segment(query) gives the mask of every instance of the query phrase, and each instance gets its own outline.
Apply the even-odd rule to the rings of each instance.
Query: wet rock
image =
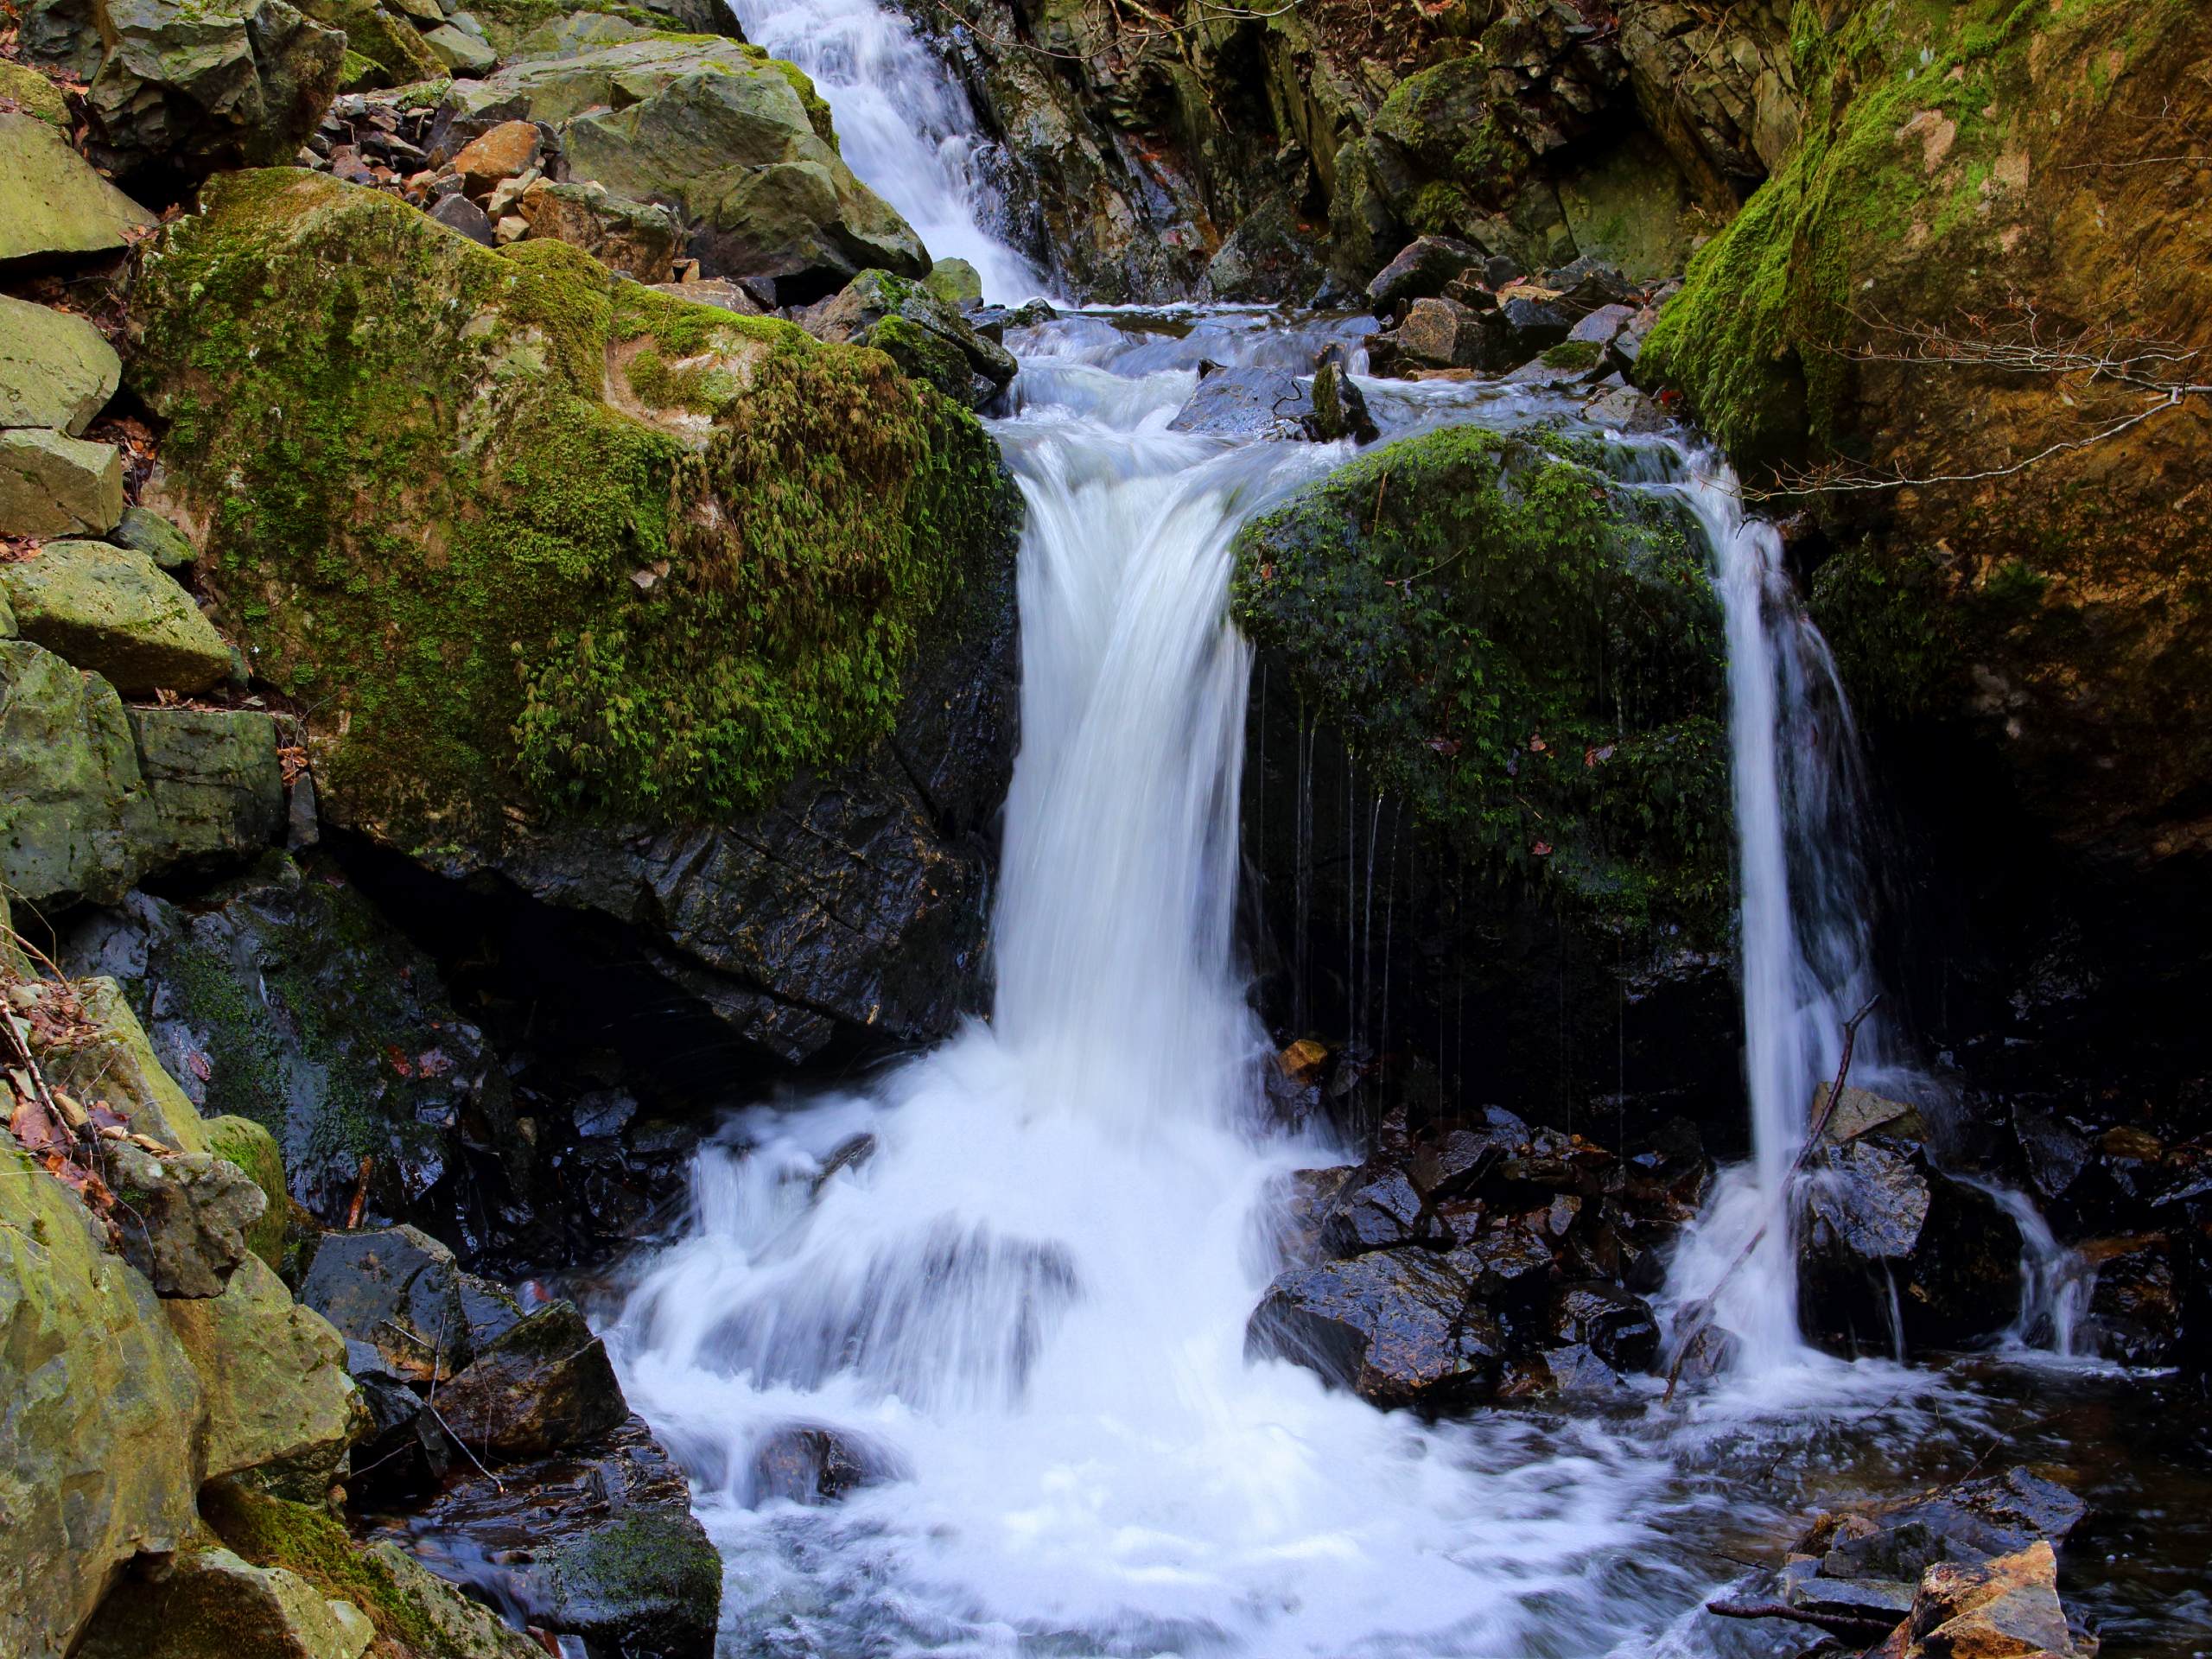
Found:
[[[1799,1252],[1800,1300],[1808,1331],[1825,1346],[1840,1352],[1892,1352],[1900,1339],[1910,1349],[1953,1346],[1994,1333],[2011,1318],[2018,1295],[2018,1230],[1989,1194],[1933,1168],[1923,1149],[1906,1149],[1875,1135],[1866,1135],[1829,1151],[1808,1185]]]
[[[1532,1132],[1523,1120],[1500,1107],[1482,1108],[1480,1124],[1450,1129],[1440,1139],[1424,1144],[1413,1160],[1411,1174],[1422,1191],[1435,1199],[1466,1198],[1507,1158],[1528,1147]]]
[[[856,1489],[897,1477],[897,1463],[884,1450],[844,1433],[816,1425],[791,1424],[771,1430],[756,1445],[750,1467],[751,1502],[756,1507],[770,1501],[783,1500],[810,1506],[837,1502]]]
[[[841,1171],[862,1168],[873,1159],[878,1148],[878,1139],[873,1133],[861,1133],[849,1137],[832,1151],[811,1181],[811,1196],[818,1196],[824,1186]]]
[[[125,696],[144,697],[161,689],[193,695],[220,683],[231,675],[231,651],[183,588],[145,554],[99,542],[65,539],[48,542],[34,557],[0,566],[0,588],[15,614],[20,635],[59,653],[80,668],[104,675]]]
[[[520,1322],[512,1299],[461,1271],[450,1249],[410,1225],[325,1235],[300,1286],[299,1300],[330,1321],[345,1337],[373,1348],[393,1374],[412,1381],[451,1380],[483,1348]]]
[[[621,1090],[592,1090],[576,1100],[572,1118],[578,1135],[587,1139],[606,1138],[619,1135],[636,1115],[639,1105],[635,1096]]]
[[[1613,303],[1600,306],[1575,322],[1568,335],[1569,342],[1586,342],[1603,346],[1608,345],[1620,334],[1635,315],[1634,308],[1626,305]]]
[[[531,182],[513,202],[515,214],[525,222],[532,238],[556,239],[583,250],[612,269],[642,283],[657,283],[670,281],[683,235],[681,226],[669,210],[616,197],[594,183],[556,183],[540,177]]]
[[[1206,265],[1204,279],[1207,291],[1217,300],[1232,302],[1304,302],[1311,300],[1325,282],[1318,232],[1300,220],[1295,191],[1281,190],[1273,193],[1248,213]]]
[[[944,303],[964,312],[982,304],[984,295],[981,275],[971,263],[957,257],[937,258],[923,283],[932,296]]]
[[[1401,303],[1441,296],[1453,280],[1471,270],[1480,275],[1485,260],[1483,251],[1471,244],[1446,237],[1424,236],[1406,245],[1366,286],[1367,299],[1378,315],[1389,316]]]
[[[2075,1640],[2057,1592],[2056,1555],[2050,1543],[2038,1541],[2017,1553],[1969,1565],[1942,1563],[1929,1568],[1914,1599],[1906,1629],[1905,1659],[2005,1659],[2005,1656],[2050,1656],[2051,1659],[2088,1659]]]
[[[120,1222],[122,1255],[166,1298],[212,1298],[222,1296],[235,1269],[248,1255],[247,1231],[263,1215],[268,1200],[257,1184],[229,1160],[201,1152],[160,1157],[124,1142],[114,1149],[110,1182],[124,1212]]]
[[[1914,1580],[1938,1562],[1975,1563],[2016,1552],[2038,1541],[2061,1544],[2086,1513],[2086,1504],[2066,1490],[2017,1466],[2001,1475],[1981,1478],[1926,1494],[1822,1516],[1792,1547],[1796,1553],[1819,1558],[1821,1575],[1838,1579]]]
[[[509,1459],[543,1455],[585,1443],[620,1426],[630,1414],[603,1344],[569,1302],[558,1301],[536,1311],[502,1333],[438,1391],[437,1408],[449,1432],[481,1457]]]
[[[2171,1237],[2162,1233],[2087,1241],[2078,1250],[2094,1278],[2087,1308],[2089,1324],[2085,1334],[2099,1355],[2133,1365],[2164,1365],[2183,1360],[2183,1294]]]
[[[1708,1321],[1698,1326],[1669,1361],[1669,1376],[1674,1386],[1694,1389],[1713,1382],[1733,1368],[1743,1349],[1739,1338]]]
[[[1330,442],[1350,437],[1361,443],[1373,442],[1381,434],[1370,414],[1363,393],[1344,365],[1341,351],[1333,349],[1316,367],[1309,392],[1313,410],[1307,419],[1308,431],[1319,442]]]
[[[0,295],[0,428],[51,428],[71,436],[79,436],[114,393],[120,380],[121,362],[99,331],[81,317]]]
[[[1271,1191],[1276,1201],[1271,1211],[1276,1246],[1281,1261],[1290,1266],[1312,1266],[1327,1258],[1322,1242],[1322,1228],[1344,1185],[1357,1171],[1354,1166],[1294,1171],[1281,1179]]]
[[[804,321],[810,331],[825,340],[871,345],[887,352],[908,373],[936,386],[948,396],[977,408],[989,402],[1013,380],[1018,365],[1004,348],[978,335],[956,308],[931,293],[926,285],[878,269],[861,272],[836,296],[808,311]]]
[[[1616,267],[1586,254],[1562,267],[1545,272],[1540,279],[1541,286],[1555,295],[1561,304],[1578,312],[1594,313],[1604,308],[1619,307],[1635,296],[1636,289]]]
[[[99,537],[114,528],[122,517],[124,504],[120,454],[112,445],[73,439],[50,429],[22,429],[0,431],[0,530],[11,536],[41,537]]]
[[[2091,1160],[2094,1151],[2089,1142],[2055,1115],[2023,1107],[2013,1116],[2013,1130],[2036,1192],[2045,1200],[2058,1199],[2069,1191]]]
[[[86,1659],[200,1659],[217,1649],[264,1659],[359,1659],[375,1635],[370,1619],[353,1603],[327,1598],[306,1580],[288,1570],[252,1567],[226,1548],[200,1550],[148,1564],[111,1592],[78,1650]]]
[[[1501,296],[1497,312],[1488,314],[1492,360],[1524,363],[1567,340],[1573,326],[1572,318],[1553,300],[1533,294],[1509,292]]]
[[[1554,1293],[1553,1309],[1554,1330],[1562,1344],[1585,1345],[1608,1364],[1619,1371],[1643,1371],[1651,1369],[1658,1355],[1661,1332],[1649,1306],[1640,1298],[1614,1285],[1599,1282],[1564,1285]]]
[[[1642,435],[1663,430],[1670,420],[1656,402],[1633,387],[1624,385],[1606,388],[1585,408],[1585,416],[1595,424],[1624,433]]]
[[[222,873],[250,861],[280,841],[286,805],[276,728],[272,717],[257,710],[134,707],[128,713],[146,801],[133,826],[150,868],[181,868],[202,875]]]
[[[385,1528],[377,1548],[406,1548],[434,1570],[474,1586],[499,1604],[515,1608],[532,1625],[627,1654],[703,1659],[711,1652],[722,1592],[721,1560],[690,1509],[690,1484],[641,1421],[634,1416],[588,1449],[501,1468],[498,1484],[463,1465],[448,1486],[408,1521]]]
[[[1548,1392],[1564,1399],[1601,1400],[1624,1394],[1624,1382],[1613,1366],[1586,1345],[1573,1344],[1546,1351],[1541,1357],[1545,1386],[1529,1392]]]
[[[1420,1243],[1444,1244],[1449,1240],[1441,1224],[1429,1213],[1427,1203],[1403,1170],[1387,1165],[1360,1167],[1345,1183],[1320,1226],[1320,1243],[1328,1255],[1344,1259],[1368,1251]]]
[[[1192,395],[1168,423],[1171,430],[1249,439],[1288,439],[1304,437],[1314,412],[1308,390],[1296,376],[1284,370],[1252,366],[1218,368],[1205,375]]]
[[[1397,362],[1419,367],[1481,369],[1507,366],[1497,359],[1494,332],[1485,319],[1491,315],[1454,301],[1431,296],[1414,301],[1391,337]]]
[[[118,1567],[139,1553],[175,1550],[193,1534],[198,1471],[189,1434],[180,1431],[201,1412],[201,1382],[145,1281],[104,1248],[104,1236],[78,1198],[10,1143],[0,1147],[0,1465],[10,1481],[7,1524],[0,1529],[0,1652],[29,1655],[68,1654]]]
[[[111,253],[127,246],[127,236],[151,226],[153,217],[95,171],[55,126],[27,111],[0,111],[0,268]]]
[[[1891,1139],[1916,1142],[1926,1139],[1926,1128],[1918,1109],[1911,1104],[1887,1099],[1855,1086],[1847,1086],[1833,1111],[1828,1113],[1824,1139],[1837,1146],[1878,1130]],[[1823,1082],[1815,1088],[1811,1107],[1811,1121],[1817,1121],[1827,1109],[1832,1085]]]
[[[1449,1409],[1485,1398],[1495,1385],[1504,1343],[1497,1320],[1487,1309],[1471,1302],[1471,1285],[1452,1260],[1424,1251],[1379,1251],[1283,1274],[1273,1283],[1247,1325],[1247,1358],[1279,1357],[1300,1364],[1377,1405]]]
[[[270,1268],[251,1255],[241,1262],[221,1296],[198,1301],[165,1301],[164,1313],[203,1382],[207,1408],[202,1442],[206,1479],[234,1476],[280,1497],[320,1503],[346,1467],[350,1446],[376,1417],[346,1367],[346,1341],[319,1314],[298,1305]]]
[[[33,903],[113,902],[128,892],[147,868],[147,847],[137,833],[145,799],[130,729],[118,696],[105,680],[80,675],[58,657],[27,642],[0,639],[0,874],[16,899]]]

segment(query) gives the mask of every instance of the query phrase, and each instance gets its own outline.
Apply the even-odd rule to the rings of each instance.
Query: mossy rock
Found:
[[[1286,664],[1312,717],[1335,728],[1378,789],[1401,798],[1429,837],[1481,869],[1530,884],[1589,928],[1641,949],[1662,933],[1718,946],[1727,940],[1731,868],[1719,607],[1706,578],[1706,552],[1682,512],[1611,476],[1603,447],[1536,430],[1510,435],[1459,427],[1372,451],[1248,526],[1236,542],[1232,613],[1271,663]]]
[[[571,247],[535,241],[493,254],[385,195],[302,172],[273,169],[211,181],[201,213],[172,225],[143,263],[130,381],[171,425],[163,455],[175,502],[204,523],[200,575],[261,675],[315,710],[308,728],[325,814],[410,850],[459,843],[495,849],[518,818],[608,810],[666,821],[753,808],[800,769],[850,756],[891,728],[904,670],[926,620],[1001,543],[1011,493],[992,444],[972,417],[869,350],[820,346],[791,326],[690,304],[620,280]],[[668,360],[715,356],[745,387],[702,430],[695,410],[645,403],[653,386],[610,372],[644,341]]]
[[[548,1567],[555,1597],[554,1616],[562,1630],[663,1652],[705,1651],[718,1623],[722,1586],[721,1561],[699,1522],[686,1511],[634,1510],[583,1536],[557,1545]]]
[[[254,1179],[268,1198],[268,1209],[247,1232],[247,1247],[272,1269],[281,1269],[288,1211],[288,1198],[283,1160],[273,1133],[262,1124],[245,1116],[226,1114],[205,1119],[204,1127],[208,1149],[234,1164]]]

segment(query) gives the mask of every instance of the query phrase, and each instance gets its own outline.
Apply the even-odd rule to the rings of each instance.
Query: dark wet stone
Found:
[[[450,1376],[468,1361],[474,1351],[461,1300],[461,1274],[450,1249],[410,1225],[325,1235],[298,1289],[298,1300],[326,1318],[344,1337],[372,1348],[394,1376],[413,1381]]]
[[[1637,1295],[1603,1281],[1561,1286],[1554,1294],[1553,1316],[1555,1338],[1564,1344],[1585,1344],[1618,1370],[1639,1371],[1650,1369],[1657,1356],[1661,1332],[1649,1308]]]
[[[1823,1516],[1793,1547],[1797,1553],[1819,1556],[1822,1578],[1916,1581],[1928,1567],[1942,1561],[1971,1563],[2018,1552],[2037,1541],[2061,1543],[2087,1512],[2087,1506],[2069,1491],[2017,1466],[2005,1474],[1976,1479],[1924,1495]]]
[[[488,248],[496,243],[494,226],[484,209],[457,191],[439,200],[429,211],[430,218]]]
[[[1693,1389],[1715,1381],[1733,1367],[1741,1351],[1741,1342],[1734,1334],[1707,1322],[1697,1327],[1669,1361],[1670,1379],[1675,1387]]]
[[[620,1426],[630,1414],[604,1346],[571,1303],[563,1300],[542,1307],[503,1333],[437,1392],[436,1406],[447,1428],[468,1448],[487,1459],[538,1456],[583,1444]]]
[[[2068,1192],[2093,1155],[2090,1143],[2052,1114],[2022,1108],[2013,1116],[2014,1133],[2035,1189],[2045,1200],[2055,1199]]]
[[[1550,1248],[1523,1225],[1510,1224],[1484,1231],[1468,1243],[1451,1251],[1447,1259],[1455,1269],[1466,1276],[1475,1298],[1488,1304],[1533,1306],[1541,1304],[1556,1263]]]
[[[1520,294],[1503,300],[1497,310],[1485,319],[1492,346],[1490,361],[1478,366],[1500,367],[1528,362],[1546,350],[1566,340],[1573,328],[1573,319],[1562,307]]]
[[[2095,1276],[2089,1297],[2088,1336],[2101,1356],[2137,1366],[2176,1363],[2182,1358],[2180,1335],[2183,1325],[2182,1292],[2171,1239],[2163,1233],[2089,1241],[2080,1248]]]
[[[1170,430],[1221,436],[1255,439],[1287,439],[1304,437],[1313,410],[1307,387],[1287,371],[1262,367],[1225,367],[1205,375],[1192,397],[1169,422]]]
[[[1601,1399],[1623,1393],[1625,1385],[1614,1368],[1587,1345],[1572,1344],[1544,1351],[1543,1360],[1552,1391],[1564,1399]]]
[[[1411,1173],[1417,1185],[1433,1198],[1456,1198],[1470,1194],[1499,1162],[1528,1146],[1531,1131],[1522,1119],[1499,1107],[1484,1108],[1479,1124],[1447,1131],[1440,1139],[1424,1144],[1414,1155]]]
[[[1391,1166],[1364,1166],[1344,1184],[1321,1226],[1320,1242],[1327,1255],[1345,1258],[1367,1251],[1415,1243],[1444,1242],[1446,1236],[1440,1224],[1427,1213],[1421,1196],[1402,1171]]]
[[[1864,1617],[1872,1621],[1901,1619],[1911,1607],[1916,1584],[1878,1578],[1854,1579],[1833,1578],[1824,1575],[1804,1575],[1791,1585],[1785,1599],[1789,1605],[1813,1612],[1847,1617]]]
[[[1361,390],[1343,364],[1341,350],[1332,346],[1328,356],[1316,368],[1310,391],[1312,412],[1308,419],[1309,434],[1319,442],[1337,442],[1349,436],[1360,443],[1372,442],[1381,435]]]
[[[817,1425],[788,1424],[771,1431],[756,1445],[750,1468],[752,1500],[755,1506],[778,1498],[809,1506],[836,1503],[859,1488],[899,1477],[897,1460],[884,1450],[858,1437]]]
[[[1625,302],[1637,291],[1617,268],[1586,255],[1565,266],[1543,273],[1541,285],[1557,293],[1579,312]]]
[[[833,1150],[813,1180],[812,1192],[817,1194],[841,1170],[861,1168],[874,1157],[878,1147],[877,1136],[869,1133],[861,1133],[849,1137]]]
[[[1494,1387],[1503,1351],[1503,1332],[1494,1315],[1470,1301],[1468,1281],[1444,1260],[1423,1250],[1382,1251],[1282,1274],[1271,1286],[1247,1326],[1247,1358],[1281,1357],[1300,1364],[1379,1405],[1450,1409],[1484,1399]]]
[[[626,1090],[616,1089],[595,1090],[579,1096],[574,1107],[572,1118],[577,1135],[586,1140],[617,1136],[626,1128],[639,1109],[639,1101]]]
[[[1367,296],[1376,315],[1388,315],[1401,302],[1441,295],[1449,283],[1471,269],[1478,270],[1485,258],[1481,250],[1467,243],[1440,236],[1425,236],[1407,245],[1368,285]]]

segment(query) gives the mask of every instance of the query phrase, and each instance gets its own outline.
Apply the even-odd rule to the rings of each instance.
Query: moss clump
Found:
[[[245,1243],[273,1270],[282,1270],[289,1207],[289,1198],[282,1155],[274,1135],[263,1125],[247,1118],[226,1116],[210,1118],[205,1124],[210,1151],[230,1160],[251,1177],[266,1197],[269,1207],[248,1231]]]
[[[1542,353],[1541,360],[1546,367],[1566,372],[1584,372],[1594,367],[1603,353],[1603,346],[1595,341],[1570,340],[1550,347]]]
[[[358,1548],[344,1527],[324,1510],[251,1491],[232,1480],[212,1482],[200,1497],[200,1514],[226,1547],[255,1567],[284,1568],[308,1580],[327,1597],[350,1601],[369,1617],[379,1636],[419,1659],[462,1659],[443,1638],[439,1624],[378,1559]]]
[[[917,628],[981,560],[1002,554],[1014,495],[978,424],[872,351],[818,346],[795,328],[652,295],[563,244],[534,241],[494,255],[389,198],[300,172],[272,170],[211,180],[202,213],[173,225],[144,264],[134,383],[172,424],[163,456],[173,480],[211,520],[201,570],[260,675],[302,702],[334,809],[403,846],[498,843],[513,814],[587,808],[663,820],[751,809],[802,766],[842,759],[888,728]],[[626,415],[607,401],[609,352],[644,335],[665,361],[720,348],[742,379],[702,454],[676,427]],[[653,381],[630,387],[696,404],[699,387]]]
[[[616,1628],[633,1632],[650,1643],[657,1635],[672,1647],[685,1647],[718,1624],[722,1584],[721,1560],[702,1529],[688,1512],[637,1510],[623,1515],[582,1538],[557,1547],[550,1560],[551,1577],[566,1624],[574,1629]]]
[[[1460,428],[1393,444],[1363,457],[1246,528],[1237,545],[1232,611],[1247,634],[1291,667],[1306,705],[1434,832],[1476,864],[1541,884],[1606,929],[1628,934],[1681,925],[1707,943],[1726,938],[1729,860],[1719,619],[1699,545],[1681,514],[1654,497],[1621,486],[1602,469],[1603,450],[1541,432],[1510,435]]]

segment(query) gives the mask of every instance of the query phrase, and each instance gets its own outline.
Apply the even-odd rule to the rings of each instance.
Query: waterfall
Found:
[[[747,39],[805,70],[830,108],[844,159],[856,175],[901,211],[935,258],[957,257],[976,267],[988,298],[1014,303],[1043,292],[1042,278],[1024,259],[984,227],[985,214],[973,170],[979,141],[966,97],[906,19],[879,0],[731,0]]]
[[[1736,476],[1716,454],[1690,457],[1679,487],[1705,531],[1725,619],[1733,807],[1738,843],[1739,949],[1753,1160],[1725,1173],[1707,1212],[1679,1248],[1668,1291],[1679,1306],[1695,1305],[1719,1292],[1713,1317],[1741,1343],[1739,1367],[1754,1374],[1802,1363],[1788,1175],[1807,1135],[1814,1090],[1837,1069],[1844,1024],[1872,995],[1866,886],[1861,861],[1858,741],[1826,641],[1804,610],[1786,569],[1781,536],[1773,524],[1746,514]],[[1884,1067],[1882,1027],[1870,1017],[1854,1047],[1853,1077],[1863,1081]]]

